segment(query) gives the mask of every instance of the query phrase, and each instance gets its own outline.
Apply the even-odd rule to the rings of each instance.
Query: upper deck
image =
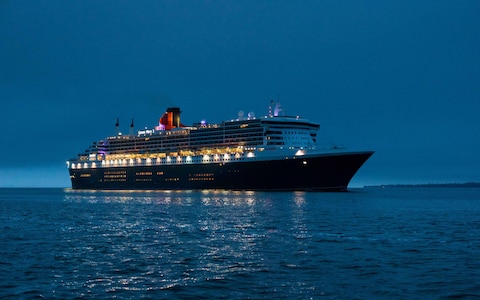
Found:
[[[166,156],[187,155],[202,155],[206,153],[219,152],[242,153],[246,148],[251,150],[260,147],[270,147],[296,149],[314,149],[316,145],[316,138],[320,125],[299,117],[271,115],[259,118],[252,117],[235,119],[222,122],[218,124],[211,124],[199,123],[192,126],[181,125],[179,116],[180,110],[176,107],[172,113],[168,110],[160,120],[159,125],[148,129],[139,130],[136,135],[124,135],[118,134],[93,143],[85,153],[78,156],[100,158],[106,155],[126,155],[156,153],[161,153]],[[174,125],[172,120],[176,120]]]

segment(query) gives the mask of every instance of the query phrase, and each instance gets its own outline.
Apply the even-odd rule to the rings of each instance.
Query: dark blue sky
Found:
[[[352,148],[374,149],[376,153],[354,178],[352,185],[397,183],[480,181],[480,1],[142,1],[4,1],[0,2],[0,110],[1,126],[0,186],[70,186],[65,161],[88,147],[90,143],[113,133],[117,116],[125,132],[133,117],[137,128],[154,126],[168,105],[182,107],[182,123],[190,124],[204,118],[214,123],[235,117],[239,110],[254,111],[257,116],[264,115],[271,99],[278,99],[288,114],[301,116],[321,123],[320,143],[340,143]]]

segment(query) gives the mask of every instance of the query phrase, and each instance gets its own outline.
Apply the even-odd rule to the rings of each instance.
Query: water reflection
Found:
[[[299,207],[303,206],[305,203],[305,192],[301,191],[297,191],[299,192],[294,192],[293,197],[293,199],[296,205]]]
[[[436,298],[463,298],[478,294],[479,262],[479,212],[478,189],[461,189],[449,190],[428,188],[428,196],[418,197],[418,189],[378,189],[362,193],[260,192],[225,191],[136,191],[10,190],[4,191],[0,213],[3,233],[0,263],[7,272],[0,273],[0,298],[122,298],[183,299],[200,298],[249,299],[282,298],[323,299],[354,298],[364,294],[397,298],[415,298],[419,295],[432,295]],[[422,274],[420,285],[408,279],[416,278]]]
[[[272,205],[276,201],[290,198],[299,208],[305,204],[305,192],[279,193],[272,193],[249,191],[212,190],[190,191],[163,190],[161,191],[155,190],[82,190],[64,189],[64,200],[68,202],[107,203],[132,203],[155,204],[167,204],[188,205],[193,203],[198,200],[205,206],[252,206],[258,204],[259,201],[266,205]]]
[[[158,292],[176,289],[179,293],[184,288],[193,284],[216,290],[226,281],[243,286],[251,285],[252,281],[257,283],[257,289],[264,291],[273,290],[277,280],[276,273],[298,272],[310,256],[309,243],[311,235],[308,220],[307,192],[270,192],[214,190],[192,191],[167,191],[139,190],[117,191],[77,190],[67,189],[64,194],[64,201],[69,203],[68,212],[74,205],[76,213],[73,217],[73,223],[64,228],[65,243],[70,244],[69,250],[59,256],[65,260],[83,259],[79,267],[79,277],[70,280],[89,289],[95,295],[106,291],[117,293],[139,290],[155,286]],[[95,273],[94,278],[81,275]],[[291,283],[296,284],[295,277]]]
[[[79,190],[65,189],[65,195],[64,199],[67,201],[77,202],[100,203],[126,203],[149,204],[187,204],[193,201],[192,195],[195,193],[192,191],[179,191],[167,190],[163,191],[151,190]]]
[[[241,206],[245,205],[250,206],[254,205],[256,200],[255,192],[251,191],[225,191],[205,190],[201,192],[201,201],[204,205],[223,206]]]

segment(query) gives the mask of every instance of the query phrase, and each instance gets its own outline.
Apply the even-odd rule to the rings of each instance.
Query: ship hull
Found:
[[[337,153],[311,155],[272,160],[260,160],[236,162],[205,163],[118,167],[104,167],[84,169],[69,169],[73,189],[133,189],[178,190],[220,189],[243,190],[301,190],[324,191],[342,191],[346,190],[351,179],[362,165],[374,153],[370,151],[363,152]]]

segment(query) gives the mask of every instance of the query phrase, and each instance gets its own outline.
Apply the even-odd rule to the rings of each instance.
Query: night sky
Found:
[[[344,145],[353,149],[376,150],[375,154],[354,177],[351,187],[375,184],[480,181],[480,1],[278,1],[42,1],[0,0],[0,187],[70,187],[65,161],[86,149],[94,141],[115,133],[116,117],[120,118],[120,127],[126,133],[133,117],[137,129],[154,126],[167,107],[176,105],[182,109],[182,123],[189,125],[204,119],[212,123],[235,118],[240,110],[265,116],[271,99],[280,101],[287,115],[298,115],[321,124],[319,143]]]

